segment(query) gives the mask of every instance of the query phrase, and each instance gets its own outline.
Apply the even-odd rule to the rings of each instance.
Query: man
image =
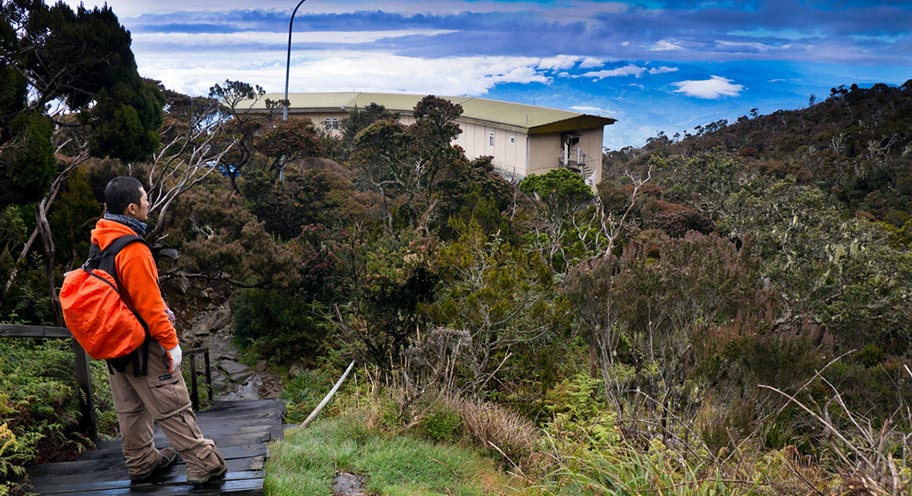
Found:
[[[180,367],[182,355],[173,321],[173,314],[167,307],[159,288],[157,267],[149,249],[144,243],[134,242],[125,246],[114,259],[123,298],[148,326],[150,339],[147,356],[139,357],[148,369],[144,376],[132,360],[109,360],[109,378],[122,438],[122,449],[131,481],[140,482],[172,465],[179,452],[186,465],[187,481],[195,485],[201,485],[222,476],[226,471],[225,461],[212,440],[204,438],[198,426]],[[106,214],[97,223],[91,234],[91,241],[103,250],[119,237],[126,235],[145,236],[149,205],[147,194],[139,181],[131,177],[116,177],[107,184],[105,191]],[[156,449],[153,440],[154,421],[158,423],[173,448]]]

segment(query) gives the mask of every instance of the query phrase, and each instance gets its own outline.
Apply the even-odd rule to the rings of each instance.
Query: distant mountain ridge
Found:
[[[760,173],[781,177],[792,175],[799,183],[817,186],[839,200],[850,213],[887,222],[899,228],[912,219],[912,79],[897,87],[879,84],[864,89],[857,85],[833,87],[827,99],[819,101],[812,95],[807,108],[787,111],[781,110],[768,115],[757,116],[755,110],[732,123],[723,120],[696,127],[694,134],[675,135],[674,139],[662,134],[652,139],[641,149],[607,153],[608,178],[623,168],[644,166],[654,157],[691,157],[704,152],[723,151],[744,161]]]

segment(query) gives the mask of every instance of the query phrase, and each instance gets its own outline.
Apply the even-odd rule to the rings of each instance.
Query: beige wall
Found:
[[[519,131],[503,129],[480,123],[460,122],[460,126],[463,132],[454,140],[454,144],[461,146],[470,160],[482,156],[493,156],[493,165],[509,179],[519,180],[531,174],[544,174],[559,166],[559,160],[562,155],[561,133],[528,135]],[[603,130],[597,128],[578,132],[580,139],[577,148],[585,155],[584,160],[589,169],[595,174],[594,178],[586,178],[593,186],[601,180],[601,162]],[[306,114],[314,123],[318,129],[322,129],[326,118],[331,118],[340,120],[348,115],[344,111]],[[415,122],[411,115],[402,115],[399,121],[404,125],[409,125]],[[575,149],[571,154],[571,160],[576,160],[577,155]],[[494,136],[494,145],[490,144],[491,132]],[[338,135],[341,130],[333,130],[332,133]]]
[[[506,130],[482,124],[461,122],[460,125],[463,131],[454,142],[465,150],[466,156],[471,159],[483,156],[493,156],[493,165],[508,177],[515,176],[524,177],[526,168],[526,151],[527,135],[511,130]],[[491,134],[494,138],[493,145],[491,143]]]
[[[540,175],[558,167],[558,161],[561,154],[561,143],[560,134],[544,134],[530,136],[530,162],[526,175],[535,174]]]
[[[310,119],[313,123],[316,128],[322,130],[324,125],[324,121],[328,118],[333,118],[341,123],[342,118],[347,114],[340,112],[337,113],[323,113],[307,114],[306,117]],[[339,134],[340,130],[334,130],[330,133]],[[291,113],[289,117],[301,117]]]

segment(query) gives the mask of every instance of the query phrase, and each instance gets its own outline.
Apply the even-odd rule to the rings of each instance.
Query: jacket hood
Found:
[[[91,242],[98,245],[100,249],[104,250],[108,246],[116,239],[125,235],[138,235],[133,229],[126,225],[116,221],[104,219],[100,219],[96,224],[96,226],[91,232]]]

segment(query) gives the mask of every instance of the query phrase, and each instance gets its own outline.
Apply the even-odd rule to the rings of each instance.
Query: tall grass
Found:
[[[394,386],[366,388],[341,396],[335,409],[307,429],[288,432],[285,442],[276,445],[267,469],[267,486],[271,494],[331,494],[332,475],[342,470],[363,476],[368,495],[466,494],[542,496],[550,495],[763,496],[898,496],[912,493],[912,435],[903,429],[912,421],[912,411],[902,397],[894,417],[878,424],[850,410],[835,387],[819,374],[792,392],[776,391],[781,397],[779,414],[754,420],[752,431],[733,431],[731,416],[740,412],[724,402],[705,402],[695,415],[686,419],[661,408],[644,408],[661,402],[643,403],[635,417],[617,411],[605,399],[603,382],[582,372],[557,384],[544,398],[540,410],[549,414],[540,426],[497,404],[428,388],[417,394]],[[802,403],[797,396],[815,382],[829,390],[827,404]],[[706,442],[718,438],[729,442]],[[912,369],[903,372],[912,379]]]

